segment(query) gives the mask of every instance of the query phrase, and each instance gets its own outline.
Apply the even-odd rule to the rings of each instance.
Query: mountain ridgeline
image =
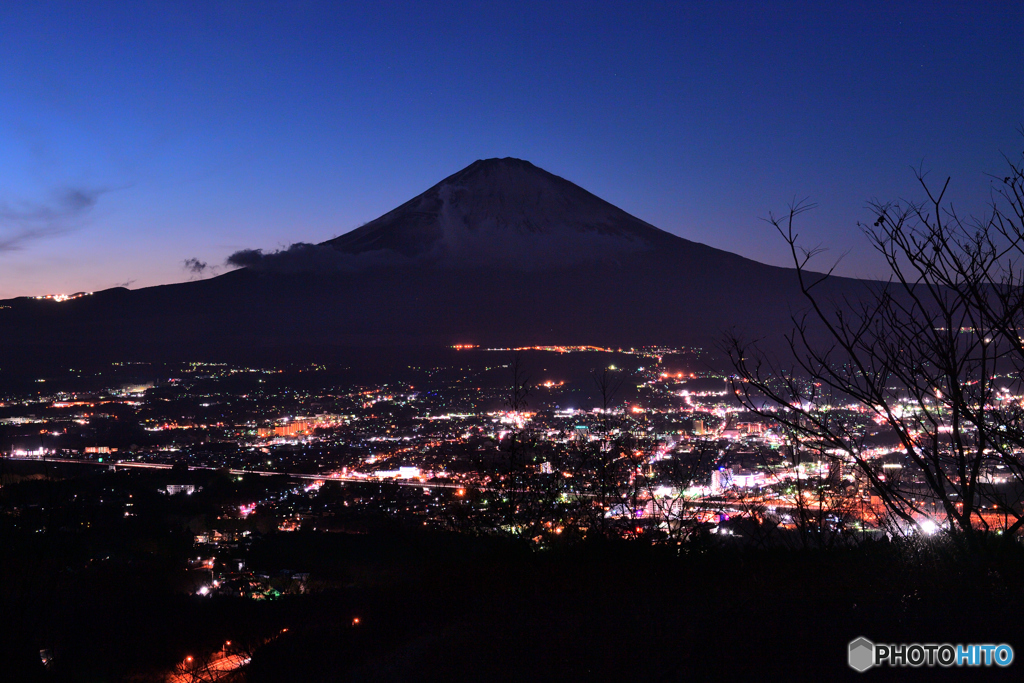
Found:
[[[791,311],[803,306],[793,270],[769,266],[669,234],[629,214],[564,179],[517,159],[494,159],[475,162],[397,208],[351,232],[321,244],[300,243],[273,253],[245,249],[229,258],[239,268],[216,278],[133,290],[116,288],[64,303],[23,298],[7,301],[0,311],[0,347],[8,357],[31,362],[46,358],[68,363],[97,359],[244,361],[253,358],[289,360],[356,350],[439,348],[455,344],[508,345],[587,344],[621,346],[663,345],[713,347],[726,328],[738,328],[751,337],[777,336],[788,329]],[[846,288],[857,282],[836,279],[835,287]]]

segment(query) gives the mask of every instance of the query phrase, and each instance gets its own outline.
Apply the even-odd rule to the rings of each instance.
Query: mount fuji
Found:
[[[227,263],[238,268],[216,278],[133,290],[117,288],[63,303],[25,298],[9,300],[0,311],[0,349],[16,357],[183,359],[207,357],[231,361],[256,352],[284,357],[313,354],[325,349],[435,347],[457,344],[510,345],[714,346],[726,328],[738,328],[751,337],[787,331],[792,310],[803,306],[793,270],[764,264],[673,235],[636,218],[574,184],[522,160],[507,158],[477,161],[391,211],[353,231],[321,244],[299,243],[273,253],[250,249],[233,253]],[[835,287],[843,289],[859,281],[834,278]]]

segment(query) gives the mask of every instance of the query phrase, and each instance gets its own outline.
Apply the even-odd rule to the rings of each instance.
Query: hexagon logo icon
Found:
[[[862,636],[849,643],[848,650],[848,662],[850,667],[859,672],[864,672],[873,666],[874,662],[874,644]]]

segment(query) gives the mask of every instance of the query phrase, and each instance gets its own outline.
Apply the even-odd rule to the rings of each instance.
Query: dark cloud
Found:
[[[285,248],[269,252],[258,249],[245,249],[237,251],[230,255],[225,262],[226,266],[269,272],[295,273],[306,272],[354,272],[377,266],[408,264],[410,260],[390,250],[369,251],[358,254],[350,254],[342,252],[328,245],[320,245],[308,243],[295,243]]]
[[[197,258],[190,258],[183,261],[183,268],[190,273],[194,275],[201,275],[209,268],[207,263]]]
[[[201,279],[207,276],[215,276],[219,274],[219,267],[210,265],[206,262],[198,258],[193,257],[182,261],[182,267],[190,276],[190,280]]]
[[[251,267],[258,266],[264,261],[264,255],[262,249],[243,249],[233,253],[226,258],[225,265],[232,267]]]
[[[110,188],[65,188],[55,193],[53,199],[48,203],[21,202],[14,204],[0,201],[0,252],[21,249],[25,242],[47,237],[64,234],[78,227],[80,221],[96,204],[100,196]]]

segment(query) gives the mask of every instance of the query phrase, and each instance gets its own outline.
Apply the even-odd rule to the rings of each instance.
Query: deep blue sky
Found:
[[[923,162],[938,180],[952,174],[954,195],[964,207],[978,207],[988,194],[987,173],[1003,170],[1002,153],[1019,154],[1024,142],[1016,129],[1024,120],[1024,3],[565,2],[266,3],[232,2],[3,3],[0,16],[0,296],[99,289],[134,280],[132,287],[189,279],[181,262],[193,258],[219,265],[231,251],[329,239],[374,218],[480,157],[518,156],[575,182],[641,218],[678,235],[770,263],[786,263],[781,243],[760,218],[806,196],[820,205],[805,223],[809,241],[827,243],[833,256],[849,250],[842,272],[869,276],[880,272],[855,225],[870,198],[916,197],[910,167]]]

